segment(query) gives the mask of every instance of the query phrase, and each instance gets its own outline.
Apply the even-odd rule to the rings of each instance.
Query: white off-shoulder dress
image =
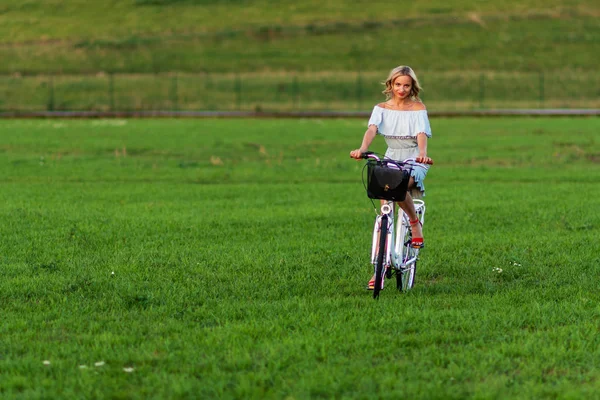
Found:
[[[420,132],[426,134],[429,139],[432,136],[431,129],[426,110],[410,111],[392,110],[375,105],[367,126],[375,125],[377,128],[377,133],[384,137],[388,148],[385,154],[388,158],[398,161],[404,161],[410,158],[415,158],[419,155],[419,151],[417,141],[417,136]],[[425,187],[423,182],[428,171],[430,165],[416,163],[411,174],[420,193],[413,193],[413,197],[419,194],[424,196],[425,192]]]

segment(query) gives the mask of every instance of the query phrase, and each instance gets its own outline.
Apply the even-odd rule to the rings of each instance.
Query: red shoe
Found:
[[[367,290],[374,290],[375,283],[375,279],[373,277],[368,283]]]
[[[375,275],[373,275],[373,276],[369,282],[368,283],[367,290],[374,290],[375,282]],[[385,288],[384,287],[384,283],[385,279],[383,279],[381,283],[381,289]]]
[[[411,242],[411,247],[416,249],[420,249],[424,248],[424,238],[422,237],[412,237]],[[420,220],[417,219],[413,221],[409,221],[409,222],[411,226],[419,224],[422,228],[422,222],[421,224]]]

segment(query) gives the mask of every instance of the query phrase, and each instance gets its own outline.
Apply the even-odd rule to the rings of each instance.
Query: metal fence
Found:
[[[386,77],[384,72],[333,72],[297,73],[190,74],[186,73],[138,74],[54,75],[21,76],[17,75],[0,76],[0,111],[22,112],[41,111],[151,111],[160,110],[183,111],[264,111],[362,111],[371,109],[373,105],[383,100],[381,81]],[[429,109],[453,111],[534,108],[551,108],[574,109],[600,108],[600,74],[582,71],[530,72],[456,71],[447,72],[425,71],[419,75],[424,90],[422,96]]]

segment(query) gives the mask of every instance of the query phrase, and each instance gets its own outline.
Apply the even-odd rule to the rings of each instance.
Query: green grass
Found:
[[[266,36],[259,34],[235,33],[204,37],[188,34],[159,36],[147,39],[134,36],[51,42],[26,42],[16,45],[8,44],[0,47],[3,62],[0,68],[2,74],[69,74],[105,72],[133,73],[182,72],[294,71],[367,70],[388,70],[397,64],[406,63],[418,70],[431,69],[438,71],[475,70],[514,71],[528,72],[541,70],[554,72],[593,71],[596,64],[595,49],[600,41],[600,30],[595,16],[582,15],[538,16],[511,14],[507,16],[490,17],[482,16],[483,26],[466,17],[447,17],[441,22],[437,16],[391,21],[359,22],[348,26],[345,21],[321,32],[310,29],[310,25]]]
[[[391,10],[389,3],[382,1],[369,1],[361,0],[351,3],[341,0],[333,0],[326,3],[310,0],[298,3],[281,3],[275,7],[267,0],[137,0],[131,1],[105,0],[101,2],[85,3],[74,0],[55,0],[33,1],[4,0],[0,7],[3,23],[0,27],[1,41],[7,43],[42,40],[117,38],[133,34],[193,33],[209,33],[222,32],[228,25],[230,30],[241,31],[273,25],[290,26],[300,26],[310,24],[352,23],[357,21],[402,18],[420,18],[424,16],[463,16],[468,13],[477,13],[483,15],[541,13],[550,15],[569,14],[574,12],[583,13],[593,16],[597,6],[593,1],[543,0],[525,0],[518,3],[482,2],[475,0],[455,0],[451,2],[436,0],[425,3],[412,3],[404,5],[401,10]],[[23,24],[27,24],[27,29],[21,29]]]
[[[360,182],[361,163],[350,160],[347,153],[361,142],[364,120],[1,120],[0,241],[0,396],[6,398],[434,398],[590,398],[600,390],[598,367],[598,246],[599,166],[598,118],[491,118],[487,119],[432,119],[430,154],[436,161],[427,178],[426,241],[414,290],[406,295],[387,287],[377,302],[363,289],[371,273],[368,258],[373,211]],[[385,149],[380,139],[373,149]]]
[[[311,1],[283,4],[273,7],[268,1],[150,1],[103,1],[90,4],[73,1],[49,1],[42,2],[7,0],[0,8],[0,56],[3,60],[0,73],[38,74],[42,73],[67,74],[106,72],[126,73],[275,71],[388,70],[397,64],[409,64],[418,70],[431,69],[435,70],[556,71],[596,70],[596,48],[600,40],[597,17],[600,10],[596,1],[550,1],[528,0],[516,3],[468,1],[413,3],[391,12],[389,3],[382,1],[345,2],[337,0],[326,3]]]

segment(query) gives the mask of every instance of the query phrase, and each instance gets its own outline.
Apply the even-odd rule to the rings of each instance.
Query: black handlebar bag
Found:
[[[367,165],[367,194],[369,198],[376,199],[380,199],[396,201],[404,201],[406,196],[410,175],[408,170],[399,168],[395,165],[389,166],[387,162],[383,161],[368,160]]]

